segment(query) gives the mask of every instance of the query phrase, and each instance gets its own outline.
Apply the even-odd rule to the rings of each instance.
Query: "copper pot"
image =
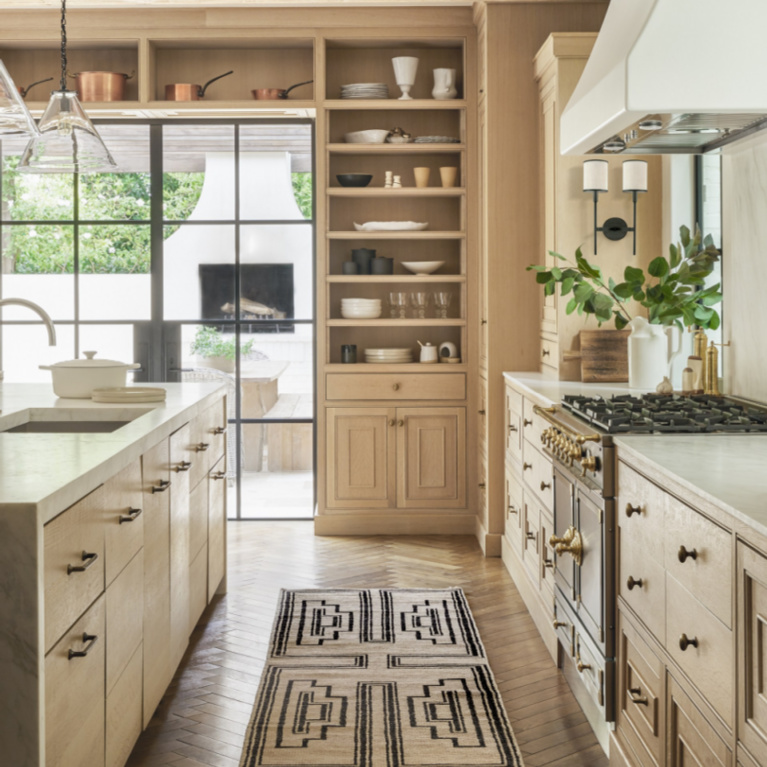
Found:
[[[213,78],[201,86],[197,84],[169,84],[165,86],[165,99],[172,101],[194,101],[203,98],[206,90],[212,83],[226,76],[233,74],[233,70]]]
[[[79,99],[84,102],[107,102],[124,100],[125,85],[126,81],[134,76],[135,72],[130,74],[100,71],[91,71],[89,72],[81,72],[68,76],[76,78],[76,90]]]
[[[287,99],[290,91],[300,86],[313,83],[313,80],[309,80],[293,85],[286,89],[272,88],[263,88],[251,90],[253,97],[257,100],[282,100]]]

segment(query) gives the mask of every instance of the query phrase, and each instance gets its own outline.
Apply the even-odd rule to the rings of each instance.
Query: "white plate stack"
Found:
[[[341,314],[343,318],[352,319],[375,319],[381,316],[382,308],[380,299],[348,298],[341,298]]]
[[[341,99],[389,99],[388,86],[384,83],[356,83],[354,84],[341,85]]]
[[[413,353],[411,348],[367,348],[364,350],[366,363],[391,364],[396,364],[409,363],[413,362]]]

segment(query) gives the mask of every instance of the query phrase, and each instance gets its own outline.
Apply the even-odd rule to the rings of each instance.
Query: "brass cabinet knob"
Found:
[[[555,619],[553,621],[553,627],[556,631],[559,627],[566,627],[568,624],[565,622],[559,621]]]
[[[523,471],[527,470],[532,468],[532,464],[523,462]]]
[[[577,670],[581,673],[585,670],[590,669],[592,668],[591,664],[584,663],[580,658],[578,658],[576,666]]]
[[[687,637],[687,635],[683,633],[679,640],[679,646],[682,651],[686,651],[690,645],[694,647],[698,649],[698,641],[697,636],[691,639]]]
[[[543,349],[542,352],[542,357],[545,357],[550,355],[550,350],[548,349]]]
[[[488,320],[486,319],[481,319],[481,325],[486,325],[488,324]]]
[[[523,419],[523,426],[526,427],[530,425],[532,425],[533,421],[530,419]]]
[[[399,383],[395,383],[391,386],[394,391],[398,391],[400,389],[400,385]]]
[[[631,702],[635,704],[642,705],[648,705],[648,700],[646,696],[641,696],[641,688],[630,688],[628,691]]]
[[[545,481],[541,481],[540,486],[541,491],[545,491],[546,489],[550,489],[552,485],[551,482],[547,483]]]
[[[639,506],[634,506],[630,503],[627,503],[625,511],[626,516],[630,518],[634,514],[641,514],[643,509]]]
[[[405,420],[401,419],[398,422],[398,426],[401,427],[405,426],[404,425],[404,421]]]
[[[549,540],[549,545],[553,547],[557,554],[568,553],[572,555],[575,562],[579,567],[582,563],[583,551],[583,544],[581,536],[578,530],[570,525],[567,529],[563,537],[560,538],[553,534]]]
[[[633,576],[629,576],[627,580],[627,587],[630,592],[633,588],[637,586],[641,588],[643,585],[643,579],[634,579]]]
[[[395,419],[389,419],[388,424],[390,427],[394,427],[396,423]]]
[[[683,563],[689,558],[696,560],[697,558],[697,550],[693,549],[690,551],[686,549],[684,545],[679,547],[678,556],[679,562]]]

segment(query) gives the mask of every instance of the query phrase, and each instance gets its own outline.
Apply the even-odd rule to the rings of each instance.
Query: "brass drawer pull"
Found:
[[[532,464],[528,463],[523,463],[523,471],[527,470],[532,468]]]
[[[508,428],[510,432],[516,432],[518,431],[518,427],[514,424],[509,424],[509,426]]]
[[[648,700],[646,696],[641,696],[641,688],[630,688],[628,691],[631,702],[638,705],[648,705]]]
[[[693,639],[688,638],[686,634],[682,634],[679,640],[679,646],[682,651],[686,651],[690,645],[694,647],[698,649],[698,641],[697,637],[691,638]]]
[[[527,532],[526,534],[526,538],[529,540],[535,540],[536,536],[535,533],[531,532]]]
[[[226,428],[221,426],[217,426],[212,430],[212,434],[218,436],[222,435],[226,433]]]
[[[591,669],[592,668],[591,664],[582,663],[584,662],[579,658],[578,658],[576,666],[577,670],[581,673],[585,670]]]
[[[216,480],[220,480],[225,478],[226,476],[226,472],[222,471],[215,471],[217,472],[212,472],[210,475],[212,479]]]
[[[627,503],[625,511],[626,515],[629,519],[633,514],[641,514],[642,510],[640,506],[634,506],[633,507],[631,503]]]
[[[182,460],[174,469],[177,472],[184,472],[189,470],[192,464],[191,462],[185,461]]]
[[[643,585],[643,578],[635,579],[634,580],[633,576],[629,576],[627,582],[627,587],[630,592],[633,588],[637,586],[641,588]]]
[[[120,515],[119,520],[119,524],[130,523],[136,520],[142,513],[142,509],[129,508],[128,514]]]
[[[486,325],[488,324],[488,320],[486,319],[481,319],[481,325]]]
[[[394,391],[398,391],[400,389],[400,385],[399,383],[395,383],[391,386]]]
[[[540,486],[541,491],[543,491],[551,488],[551,483],[546,483],[545,481],[541,481]]]
[[[544,559],[543,562],[545,568],[554,568],[554,565],[553,560],[549,559]]]
[[[202,452],[206,451],[209,447],[209,443],[207,443],[201,442],[194,446],[195,450],[198,452]]]
[[[509,505],[508,508],[508,512],[511,514],[516,514],[519,512],[518,511],[515,506],[511,505]]]
[[[167,490],[170,485],[170,481],[160,479],[158,486],[152,486],[151,491],[153,494],[159,492],[163,492]]]
[[[482,409],[477,412],[481,415],[485,415],[486,414],[486,410],[484,409]]]
[[[97,641],[99,636],[95,635],[90,635],[83,632],[82,639],[86,646],[81,650],[76,651],[71,649],[68,652],[68,659],[86,657]]]
[[[697,558],[697,550],[695,549],[688,551],[683,544],[679,549],[678,556],[679,562],[683,563],[689,558],[696,560]]]
[[[555,630],[561,627],[566,627],[568,624],[565,622],[559,621],[555,619],[553,621],[553,626]]]
[[[98,559],[99,557],[98,553],[90,553],[83,550],[81,557],[83,564],[79,565],[67,565],[67,574],[70,575],[76,572],[84,572],[90,568]]]
[[[523,426],[526,427],[533,424],[533,421],[530,419],[523,419]]]
[[[484,482],[482,482],[478,484],[478,487],[481,489],[485,489],[486,485],[486,483]]]

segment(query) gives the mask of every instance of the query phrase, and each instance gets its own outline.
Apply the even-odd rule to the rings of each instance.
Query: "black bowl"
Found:
[[[366,187],[371,181],[373,177],[373,174],[355,173],[347,173],[345,174],[339,174],[335,177],[338,179],[340,185],[344,187]]]

